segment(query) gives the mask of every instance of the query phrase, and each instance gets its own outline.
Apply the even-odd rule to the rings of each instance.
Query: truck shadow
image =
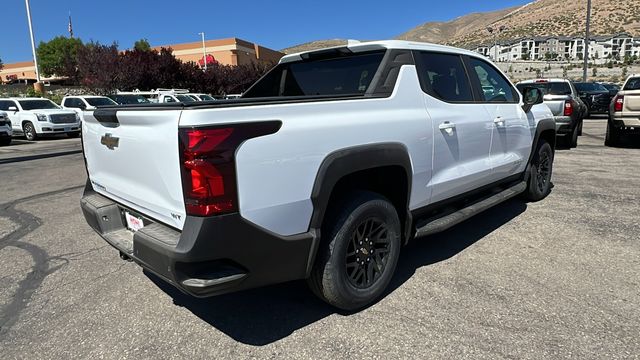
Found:
[[[304,281],[297,281],[204,299],[193,298],[180,292],[152,274],[144,272],[161,290],[173,298],[174,304],[186,308],[201,319],[235,340],[249,345],[260,346],[272,343],[288,336],[297,330],[331,315],[346,316],[350,314],[337,311],[314,296],[308,289]],[[519,200],[510,200],[484,212],[445,232],[427,237],[416,239],[403,249],[395,275],[385,295],[387,296],[411,278],[418,268],[443,261],[453,257],[525,211],[527,204]]]

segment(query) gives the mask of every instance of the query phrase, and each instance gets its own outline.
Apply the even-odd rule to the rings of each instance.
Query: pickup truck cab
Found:
[[[582,134],[583,120],[587,112],[586,104],[581,100],[575,87],[571,81],[566,79],[533,79],[519,82],[515,85],[521,92],[526,87],[535,87],[541,90],[544,95],[544,104],[547,105],[553,114],[556,125],[556,133],[559,145],[569,148],[576,147],[578,142],[578,136]]]
[[[188,93],[187,95],[196,101],[212,101],[216,100],[215,98],[208,94],[200,93]]]
[[[627,78],[622,88],[611,101],[605,141],[605,146],[618,146],[625,135],[633,133],[640,133],[640,74],[634,74]]]
[[[81,95],[83,96],[67,96],[62,99],[61,104],[62,108],[67,109],[74,110],[80,114],[86,110],[94,110],[101,106],[113,105],[117,105],[117,103],[111,99],[105,96]]]
[[[6,112],[0,110],[0,146],[6,146],[11,144],[13,132],[10,120]]]
[[[314,293],[337,308],[353,310],[369,305],[383,294],[392,277],[399,258],[400,248],[412,239],[442,231],[490,207],[518,195],[535,202],[550,194],[556,125],[538,87],[525,87],[522,95],[497,67],[475,52],[451,47],[406,41],[377,41],[288,55],[238,99],[231,100],[101,108],[86,116],[82,132],[88,179],[80,205],[88,224],[126,259],[131,259],[188,294],[203,297],[296,279],[306,279]]]
[[[0,98],[0,110],[5,111],[8,115],[11,122],[14,135],[19,134],[23,134],[27,140],[34,141],[41,135],[54,134],[65,134],[70,137],[77,137],[80,133],[80,117],[76,112],[63,109],[49,99],[41,98]]]

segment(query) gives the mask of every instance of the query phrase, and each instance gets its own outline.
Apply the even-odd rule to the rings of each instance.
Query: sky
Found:
[[[446,21],[473,12],[488,11],[526,4],[529,0],[439,0],[390,1],[334,0],[315,1],[305,0],[275,0],[269,1],[247,0],[198,1],[164,0],[114,0],[106,1],[84,0],[30,0],[33,25],[37,45],[41,41],[46,41],[58,35],[68,36],[68,18],[71,11],[74,36],[86,41],[92,40],[108,44],[116,41],[121,49],[131,48],[136,40],[146,37],[152,46],[200,41],[200,32],[205,32],[206,39],[237,37],[276,50],[315,40],[340,38],[367,40],[393,38],[420,24],[431,21]],[[0,33],[0,59],[5,63],[32,60],[27,19],[24,0],[2,0],[2,29]]]

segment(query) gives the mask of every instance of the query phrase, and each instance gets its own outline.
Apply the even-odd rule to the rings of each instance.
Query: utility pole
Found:
[[[590,33],[589,35],[590,30],[591,10],[591,0],[587,0],[587,9],[586,28],[584,44],[584,53],[583,76],[583,82],[586,82],[587,80],[589,49],[590,39],[589,41]]]
[[[498,34],[496,32],[493,27],[487,27],[487,31],[492,35],[493,35],[494,41],[494,59],[492,59],[496,62],[498,61],[498,57],[497,38]],[[496,30],[500,33],[502,33],[506,28],[506,26],[502,25]]]
[[[200,32],[199,35],[201,35],[202,41],[203,59],[203,68],[205,72],[207,69],[206,49],[205,44],[205,34],[204,32]]]
[[[35,86],[36,90],[39,85],[40,83],[41,85],[40,78],[39,69],[37,59],[37,58],[34,35],[33,30],[31,17],[29,0],[25,0],[26,9],[27,13],[28,23],[30,33],[31,43],[35,68],[36,78],[36,84],[39,84]],[[39,90],[42,91],[42,89]]]

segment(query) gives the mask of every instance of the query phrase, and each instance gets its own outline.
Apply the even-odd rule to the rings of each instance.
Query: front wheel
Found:
[[[527,187],[525,194],[526,199],[530,201],[538,201],[543,199],[551,192],[551,182],[553,162],[554,153],[549,143],[545,140],[541,140],[530,165],[529,177]]]
[[[75,138],[79,137],[80,133],[81,132],[70,132],[66,134],[67,136],[67,137],[71,138]]]
[[[339,206],[334,207],[335,215],[323,225],[322,232],[326,237],[320,246],[317,257],[308,282],[312,291],[326,302],[338,308],[351,311],[359,309],[370,304],[382,295],[391,280],[397,264],[401,245],[401,226],[397,211],[391,203],[379,194],[368,192],[356,192]]]
[[[11,144],[12,138],[9,136],[5,137],[0,138],[0,146],[7,146]]]
[[[33,141],[37,139],[37,134],[35,130],[34,125],[30,122],[26,122],[23,126],[23,131],[26,139],[30,141]]]

